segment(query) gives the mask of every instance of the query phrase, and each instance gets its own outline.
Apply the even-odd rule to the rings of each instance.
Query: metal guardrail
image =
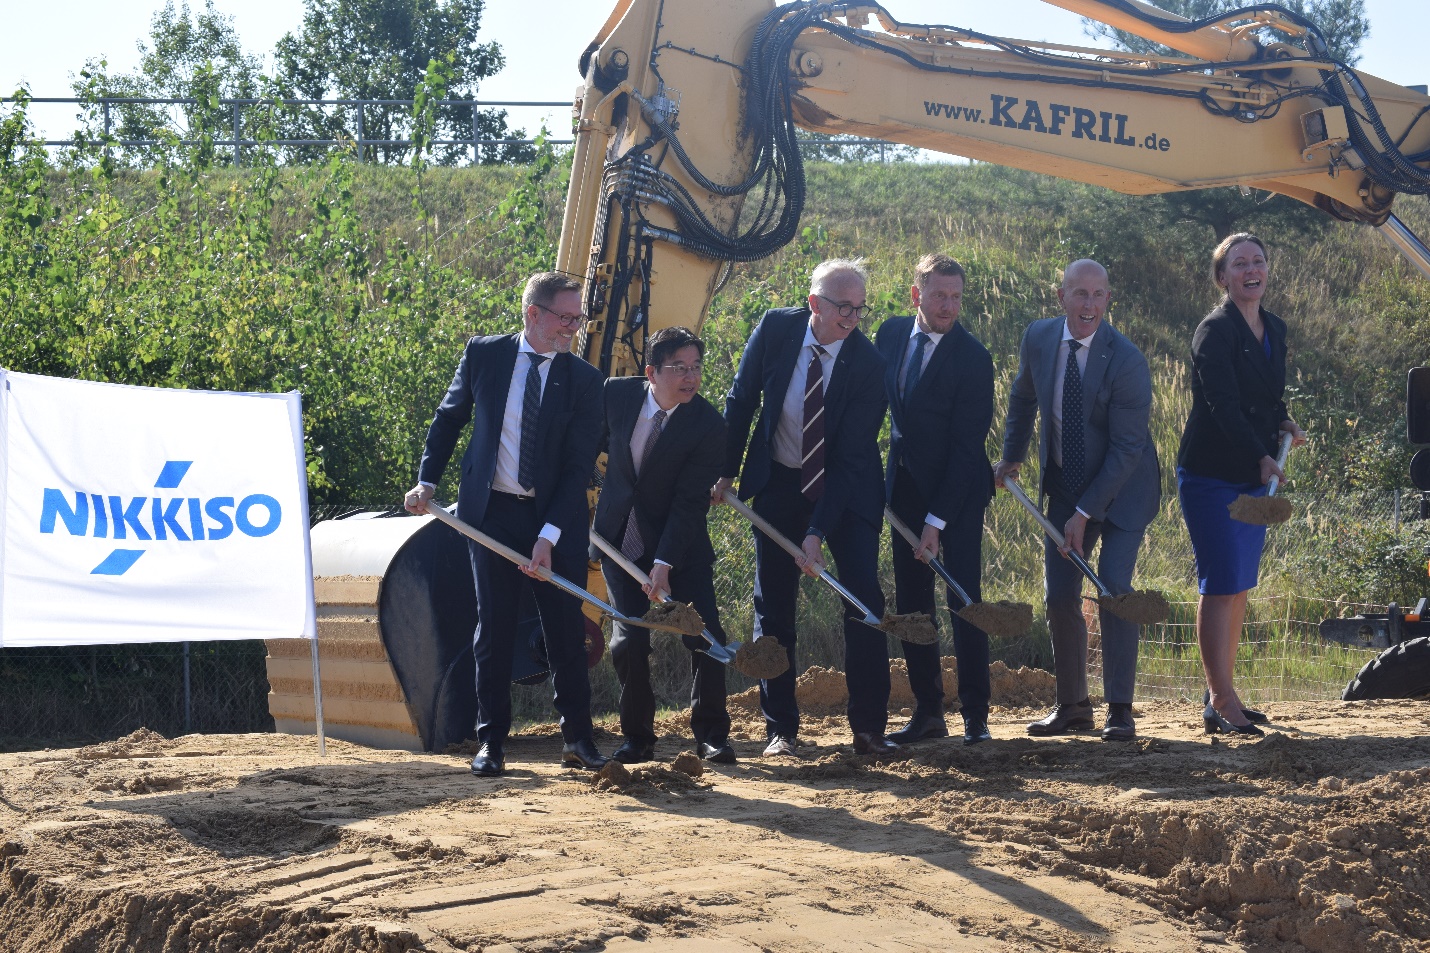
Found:
[[[232,149],[234,166],[242,166],[243,150],[267,147],[354,146],[359,163],[367,160],[369,148],[410,148],[417,144],[413,139],[377,139],[367,137],[366,111],[368,107],[413,107],[415,99],[319,99],[255,98],[221,98],[216,102],[230,111],[232,138],[208,140],[213,147]],[[260,106],[314,106],[356,108],[355,136],[329,139],[310,138],[256,139],[243,137],[243,109]],[[34,104],[64,104],[101,107],[106,149],[117,147],[132,149],[154,148],[174,144],[185,146],[199,145],[200,139],[113,139],[114,108],[126,106],[199,106],[203,103],[195,98],[133,97],[30,97],[27,101]],[[515,138],[487,139],[478,136],[478,110],[484,108],[571,107],[568,101],[546,101],[448,99],[435,102],[439,106],[464,106],[472,109],[472,138],[430,140],[429,145],[467,147],[472,149],[472,162],[479,162],[483,147],[536,144],[537,139]],[[812,148],[879,148],[879,162],[886,162],[886,149],[903,147],[899,143],[883,140],[811,140],[807,144]],[[41,144],[49,148],[75,147],[75,138],[39,140]],[[546,138],[545,142],[552,145],[571,145],[575,140]],[[0,103],[16,102],[15,97],[0,97]]]
[[[230,111],[232,138],[209,140],[212,146],[233,150],[234,164],[241,167],[243,149],[279,146],[326,146],[353,145],[360,162],[366,160],[369,147],[412,148],[416,140],[369,138],[366,134],[366,111],[368,107],[413,107],[414,99],[219,98],[218,104]],[[356,108],[355,136],[340,138],[255,139],[243,137],[243,109],[259,106],[315,106]],[[29,97],[28,103],[96,106],[101,108],[106,147],[153,148],[176,143],[185,146],[197,145],[201,140],[113,139],[114,108],[126,106],[200,106],[203,102],[194,98],[138,97]],[[515,138],[485,139],[478,134],[478,110],[484,108],[519,107],[570,107],[571,102],[447,99],[434,102],[437,106],[461,106],[472,108],[472,138],[430,140],[430,145],[470,147],[473,151],[473,162],[479,161],[482,147],[535,144],[536,140]],[[77,141],[72,138],[40,140],[45,147],[74,147]],[[551,145],[570,145],[574,140],[546,139]],[[2,97],[0,103],[18,101],[12,97]]]

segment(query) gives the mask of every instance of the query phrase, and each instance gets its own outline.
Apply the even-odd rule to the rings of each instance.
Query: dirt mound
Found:
[[[172,743],[162,735],[147,728],[140,728],[128,735],[113,741],[84,747],[75,752],[74,756],[79,759],[96,761],[100,760],[151,757],[160,756],[172,747]]]
[[[1101,597],[1098,601],[1101,606],[1116,616],[1139,625],[1151,625],[1164,622],[1170,617],[1170,606],[1163,593],[1156,591],[1134,591],[1128,593]]]
[[[878,627],[882,631],[898,639],[913,644],[926,645],[937,644],[938,634],[931,618],[924,613],[897,614],[886,611]]]
[[[996,706],[1015,708],[1043,707],[1053,705],[1055,698],[1055,681],[1051,672],[1025,667],[1013,670],[999,660],[990,664],[991,703]],[[802,715],[817,716],[843,715],[847,705],[848,695],[844,674],[836,669],[812,666],[796,679],[796,696]],[[914,705],[905,659],[892,659],[890,663],[891,688],[890,709],[896,712]],[[941,658],[946,705],[957,709],[957,661],[952,655]],[[753,688],[729,697],[731,712],[759,712],[758,688]]]
[[[735,654],[733,665],[742,674],[749,678],[762,679],[773,679],[784,673],[789,668],[789,656],[784,647],[774,638],[760,638],[741,643]]]
[[[1280,497],[1256,497],[1240,495],[1227,507],[1232,518],[1245,523],[1264,526],[1287,522],[1293,514],[1293,507],[1287,499]]]

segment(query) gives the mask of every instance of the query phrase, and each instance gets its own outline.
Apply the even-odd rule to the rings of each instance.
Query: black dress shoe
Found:
[[[1248,722],[1259,725],[1262,724],[1269,724],[1269,717],[1260,711],[1243,706],[1242,711]],[[1210,696],[1209,689],[1204,691],[1203,703],[1204,707],[1210,707]]]
[[[504,759],[501,747],[488,743],[481,746],[471,763],[471,771],[474,775],[486,777],[501,776],[504,772]]]
[[[738,762],[734,749],[727,741],[717,745],[702,742],[697,745],[697,753],[702,760],[722,764],[733,764]]]
[[[644,745],[627,739],[612,755],[613,759],[624,764],[635,764],[653,761],[654,744]]]
[[[610,760],[600,753],[593,740],[587,738],[563,745],[562,760],[564,764],[577,767],[583,767],[594,771],[599,770]]]
[[[988,728],[986,716],[967,715],[964,719],[963,745],[969,746],[993,740]]]
[[[858,732],[853,735],[855,753],[859,755],[887,755],[898,751],[898,745],[890,740],[881,733],[873,732]]]
[[[1135,739],[1136,735],[1131,703],[1110,703],[1106,723],[1101,735],[1102,739],[1106,741],[1126,741]]]
[[[1056,705],[1048,716],[1027,726],[1027,734],[1040,737],[1061,735],[1077,729],[1090,729],[1094,727],[1094,715],[1090,700],[1085,700],[1071,705]]]
[[[798,757],[797,742],[794,736],[773,735],[769,739],[766,747],[763,752],[763,757],[775,757],[779,756]]]
[[[904,727],[887,735],[887,740],[900,745],[935,738],[943,738],[949,736],[944,718],[940,715],[926,715],[916,711],[914,715]]]
[[[1204,710],[1203,716],[1205,733],[1214,734],[1219,731],[1232,734],[1255,736],[1264,736],[1264,732],[1256,724],[1249,722],[1244,725],[1234,725],[1208,704]]]

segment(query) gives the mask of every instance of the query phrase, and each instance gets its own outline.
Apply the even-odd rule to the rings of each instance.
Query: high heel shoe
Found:
[[[1243,713],[1249,722],[1253,724],[1269,724],[1269,718],[1261,711],[1245,707],[1243,707]],[[1210,706],[1210,695],[1209,690],[1204,690],[1203,705]]]
[[[1264,736],[1262,729],[1252,722],[1241,726],[1232,724],[1213,708],[1209,704],[1204,710],[1203,717],[1205,734],[1214,734],[1220,731],[1229,734],[1235,734],[1253,736]]]

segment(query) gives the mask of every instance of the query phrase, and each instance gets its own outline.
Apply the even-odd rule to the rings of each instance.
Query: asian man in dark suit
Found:
[[[885,601],[878,582],[878,553],[883,501],[882,463],[877,441],[886,409],[883,359],[858,325],[867,312],[864,265],[856,260],[830,260],[814,268],[806,307],[768,310],[747,343],[725,406],[728,434],[724,468],[711,496],[717,502],[739,474],[739,497],[753,500],[753,509],[786,537],[801,542],[802,557],[797,560],[756,531],[755,638],[775,637],[787,650],[790,666],[784,675],[761,682],[761,702],[767,729],[766,756],[796,755],[799,718],[795,689],[796,608],[801,571],[816,577],[824,566],[823,545],[827,543],[841,582],[876,615],[882,615]],[[885,738],[890,684],[886,636],[862,622],[860,612],[844,605],[845,670],[849,696],[847,711],[857,754],[888,754],[898,747]]]
[[[1041,417],[1039,455],[1043,492],[1049,499],[1047,519],[1062,527],[1067,550],[1085,556],[1101,540],[1097,574],[1114,594],[1128,593],[1145,529],[1160,509],[1160,470],[1150,431],[1151,383],[1147,362],[1136,346],[1104,320],[1111,298],[1107,273],[1099,263],[1086,258],[1069,264],[1057,294],[1065,314],[1032,323],[1020,343],[1019,368],[1010,393],[1001,459],[995,469],[996,484],[1017,476],[1029,444],[1035,419]],[[1045,540],[1046,611],[1053,643],[1057,705],[1048,716],[1027,726],[1030,735],[1048,736],[1096,726],[1086,681],[1087,629],[1082,610],[1083,576],[1051,540]],[[1138,626],[1101,608],[1100,621],[1107,719],[1101,736],[1106,740],[1130,740],[1136,737],[1132,709],[1139,636]]]
[[[993,494],[992,470],[985,446],[993,415],[994,373],[990,354],[959,321],[965,278],[961,264],[944,254],[930,254],[919,260],[911,293],[916,315],[887,319],[878,330],[875,343],[887,363],[886,384],[892,418],[892,437],[886,475],[887,499],[892,510],[907,526],[921,528],[918,548],[909,547],[900,536],[891,535],[897,612],[935,614],[935,575],[926,560],[940,557],[954,578],[973,600],[981,600],[981,547],[985,509]],[[955,614],[963,607],[950,589],[946,594],[953,621],[953,638],[965,745],[990,740],[987,722],[990,693],[988,636]],[[940,646],[902,643],[916,708],[908,724],[888,737],[899,744],[946,736]]]
[[[713,580],[714,551],[708,533],[709,488],[718,478],[724,460],[726,421],[700,393],[704,344],[690,329],[668,326],[646,341],[646,377],[613,378],[606,381],[604,420],[608,461],[593,528],[650,576],[650,585],[644,588],[610,558],[603,561],[603,573],[614,607],[627,616],[641,617],[662,592],[695,607],[709,631],[722,645],[726,640],[719,619]],[[620,719],[624,742],[612,756],[627,764],[648,761],[654,756],[656,703],[650,679],[651,630],[616,623],[610,645],[611,659],[621,684]],[[736,756],[729,742],[730,719],[726,706],[725,666],[702,651],[706,644],[699,636],[681,636],[691,654],[691,726],[699,756],[715,763],[735,763]]]
[[[468,421],[473,432],[461,465],[457,517],[517,551],[531,554],[528,564],[519,568],[473,541],[469,545],[478,605],[478,624],[474,637],[479,750],[472,763],[473,774],[496,777],[505,771],[504,746],[511,724],[510,684],[522,571],[536,581],[543,566],[569,579],[584,579],[589,541],[586,489],[595,466],[601,430],[602,376],[599,370],[570,354],[571,341],[584,320],[579,283],[563,274],[551,272],[532,275],[523,291],[523,332],[470,339],[428,432],[417,485],[405,496],[406,509],[423,514]],[[594,745],[583,619],[578,599],[538,580],[533,588],[553,675],[554,697],[564,742],[563,762],[596,770],[607,762]]]

